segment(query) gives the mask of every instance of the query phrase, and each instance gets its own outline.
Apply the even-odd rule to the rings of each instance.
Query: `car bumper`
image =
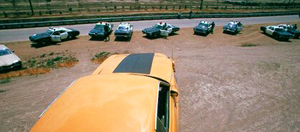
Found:
[[[201,30],[197,29],[195,30],[194,31],[194,32],[200,34],[205,34],[209,32],[206,30]]]
[[[96,38],[102,38],[106,36],[102,34],[101,34],[89,34],[89,36]]]
[[[228,32],[232,32],[233,33],[237,32],[237,30],[231,29],[224,29],[224,31]]]
[[[115,34],[115,37],[128,38],[132,37],[131,36],[130,34]]]
[[[21,61],[19,61],[17,62],[7,66],[0,66],[0,71],[8,70],[16,68],[16,67],[20,67],[22,65]]]

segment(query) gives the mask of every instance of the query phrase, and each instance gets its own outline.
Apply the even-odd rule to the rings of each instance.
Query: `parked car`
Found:
[[[277,26],[282,28],[286,31],[292,34],[293,34],[295,39],[299,38],[300,34],[300,31],[296,29],[297,28],[293,25],[289,24],[281,24],[277,25]]]
[[[113,24],[112,24],[105,22],[100,22],[96,24],[93,29],[89,32],[89,37],[90,35],[92,39],[100,39],[108,37],[112,32],[113,30]],[[107,31],[105,30],[106,28],[107,30]]]
[[[213,22],[204,21],[200,21],[198,25],[194,27],[194,34],[200,34],[207,35],[212,32],[213,29],[211,28],[213,28],[212,23]]]
[[[53,42],[60,42],[64,40],[71,39],[73,39],[81,33],[79,31],[71,28],[57,27],[49,27],[49,28],[46,32],[37,34],[35,34],[29,37],[30,41],[34,43],[32,44],[49,44]]]
[[[131,38],[131,37],[133,33],[133,25],[130,25],[132,24],[126,22],[122,22],[117,28],[114,34],[115,34],[115,37],[124,38]]]
[[[0,44],[0,70],[1,72],[10,70],[15,69],[20,69],[22,68],[22,64],[21,60],[16,54],[4,45]]]
[[[294,37],[294,35],[288,32],[284,29],[278,26],[266,26],[268,27],[262,26],[260,29],[266,34],[271,36],[276,39],[281,40],[288,40]]]
[[[153,27],[144,29],[142,31],[144,35],[145,33],[147,37],[153,37],[166,36],[164,37],[169,36],[169,34],[172,34],[180,30],[180,28],[176,26],[166,23],[161,22],[156,24]]]
[[[238,34],[243,28],[243,24],[240,22],[234,21],[229,22],[227,25],[226,24],[223,28],[223,32],[225,33],[229,32],[228,33]]]
[[[141,54],[123,54],[113,55],[108,58],[90,75],[78,79],[62,92],[54,102],[50,104],[45,111],[41,114],[39,119],[30,131],[33,132],[39,132],[43,131],[62,132],[74,131],[81,132],[138,132],[142,131],[151,132],[178,132],[178,115],[179,109],[178,90],[175,77],[175,69],[174,64],[170,58],[162,54],[156,53],[143,53]]]

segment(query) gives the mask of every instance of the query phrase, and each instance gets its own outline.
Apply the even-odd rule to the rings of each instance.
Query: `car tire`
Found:
[[[18,70],[22,69],[22,61],[19,66],[16,67],[16,70]]]

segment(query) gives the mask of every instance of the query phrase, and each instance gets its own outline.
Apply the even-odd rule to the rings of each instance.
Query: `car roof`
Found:
[[[212,23],[207,21],[202,20],[198,23],[208,24]]]
[[[130,75],[124,74],[111,74],[109,75],[91,75],[81,78],[76,81],[68,88],[65,91],[45,112],[34,126],[31,131],[54,131],[58,132],[75,131],[86,131],[90,132],[99,131],[111,132],[120,131],[155,131],[155,124],[157,104],[157,97],[159,80],[143,76]]]
[[[0,49],[7,48],[5,45],[1,44],[0,45]]]
[[[93,72],[94,75],[101,74],[138,74],[145,75],[157,78],[165,81],[170,83],[170,82],[172,78],[173,69],[172,64],[172,60],[166,56],[162,54],[158,53],[142,53],[140,54],[124,54],[112,55]]]
[[[95,25],[104,25],[108,22],[99,22]]]

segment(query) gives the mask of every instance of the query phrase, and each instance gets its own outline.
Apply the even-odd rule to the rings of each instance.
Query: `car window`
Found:
[[[161,29],[162,27],[162,26],[157,24],[153,27],[156,28]]]
[[[234,28],[238,27],[237,26],[236,24],[229,23],[228,26]]]
[[[157,115],[157,132],[168,132],[169,126],[169,88],[168,86],[160,85],[159,90],[158,100]]]
[[[12,53],[9,49],[5,48],[1,49],[0,50],[0,56],[9,55],[7,54],[12,54]]]
[[[59,32],[55,32],[51,35],[59,35]]]
[[[53,32],[53,31],[49,29],[45,32],[48,34],[52,34]]]
[[[204,23],[199,23],[198,27],[199,26],[203,26],[207,27],[209,25]]]
[[[60,33],[64,33],[66,31],[62,30],[60,31],[58,32]]]
[[[118,30],[128,30],[128,27],[123,26],[119,26]]]
[[[104,29],[104,25],[97,25],[93,28],[98,29]]]

